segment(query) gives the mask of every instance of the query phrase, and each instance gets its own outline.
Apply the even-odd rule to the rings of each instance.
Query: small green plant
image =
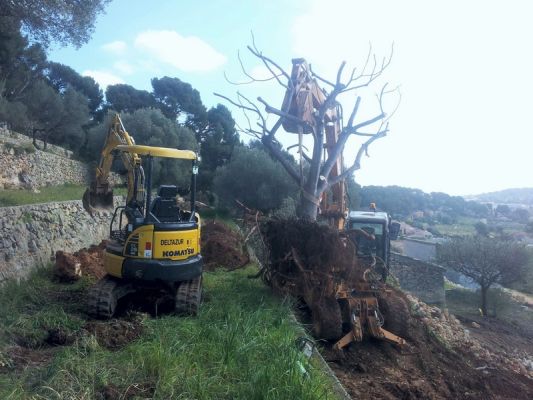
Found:
[[[20,146],[21,151],[28,154],[31,154],[36,152],[36,149],[34,145],[30,142],[29,142]]]
[[[4,147],[9,150],[13,149],[14,155],[19,156],[24,154],[28,154],[35,153],[36,149],[35,148],[31,142],[27,142],[23,144],[15,144],[8,142],[4,144]]]
[[[33,219],[31,214],[28,212],[23,212],[21,217],[21,221],[26,224],[29,223],[31,223]]]

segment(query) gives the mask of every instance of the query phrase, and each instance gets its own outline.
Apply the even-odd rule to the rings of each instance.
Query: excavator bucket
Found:
[[[88,212],[92,214],[94,211],[101,210],[108,210],[113,208],[113,191],[109,190],[99,193],[92,184],[84,193],[82,200],[83,208]]]

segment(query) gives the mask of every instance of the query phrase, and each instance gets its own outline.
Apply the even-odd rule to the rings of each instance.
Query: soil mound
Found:
[[[488,399],[496,398],[529,399],[533,397],[533,380],[517,366],[513,360],[505,360],[490,354],[483,344],[473,340],[455,317],[435,307],[427,305],[408,295],[413,316],[408,322],[409,337],[407,345],[401,349],[382,341],[372,340],[352,344],[341,354],[328,348],[323,348],[322,352],[337,376],[352,398],[365,399]]]
[[[55,262],[53,270],[55,278],[62,282],[71,282],[77,280],[82,276],[86,276],[98,279],[102,278],[106,274],[103,263],[103,254],[106,247],[106,241],[102,241],[99,245],[93,245],[88,248],[82,249],[74,253],[70,253],[62,251],[57,251],[55,257]]]
[[[121,319],[115,319],[107,321],[88,321],[84,328],[87,331],[95,336],[97,341],[101,346],[111,350],[117,350],[127,345],[141,336],[143,332],[143,328],[142,321],[138,318],[132,318],[127,320]]]
[[[202,237],[202,246],[201,251],[204,261],[204,271],[211,271],[219,267],[231,270],[242,268],[250,262],[250,258],[245,244],[245,240],[241,234],[231,229],[224,224],[216,221],[208,221],[202,225],[201,235]]]

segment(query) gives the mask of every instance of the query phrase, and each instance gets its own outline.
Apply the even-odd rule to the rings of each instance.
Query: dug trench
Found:
[[[393,309],[383,310],[386,328],[404,337],[408,343],[402,347],[371,338],[350,345],[342,351],[333,350],[334,336],[340,337],[340,317],[338,304],[335,300],[335,285],[340,282],[353,283],[363,277],[362,267],[354,257],[353,243],[327,227],[299,220],[276,220],[265,223],[261,230],[270,256],[262,271],[264,280],[278,293],[301,299],[307,304],[296,315],[314,337],[326,339],[318,341],[318,347],[331,368],[352,398],[369,399],[533,399],[533,371],[525,367],[524,361],[533,356],[530,338],[525,340],[529,345],[519,351],[497,351],[491,342],[470,334],[456,317],[438,308],[426,305],[413,296],[404,294],[391,286],[384,288],[394,294],[392,301],[401,301],[408,305],[403,323],[387,327],[387,319],[398,317]]]

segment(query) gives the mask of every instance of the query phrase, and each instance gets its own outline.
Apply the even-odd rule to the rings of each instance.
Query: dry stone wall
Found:
[[[66,183],[84,185],[90,181],[93,175],[93,169],[86,164],[76,160],[72,159],[72,152],[61,147],[48,144],[46,151],[36,149],[32,143],[32,139],[27,136],[10,131],[6,129],[0,128],[0,189],[36,189],[40,187],[62,185]],[[116,184],[120,182],[119,176],[112,174],[112,182]]]
[[[112,211],[97,211],[92,216],[84,210],[80,200],[0,208],[0,284],[9,279],[19,279],[27,277],[32,270],[50,262],[58,249],[72,252],[99,242],[103,239],[108,237]],[[124,200],[119,197],[115,197],[115,207]]]
[[[90,170],[86,164],[72,159],[72,152],[56,146],[49,145],[46,151],[37,150],[32,144],[31,138],[4,129],[0,131],[0,189],[32,189],[47,186],[53,186],[68,183],[84,185],[90,178]]]
[[[390,267],[393,274],[399,281],[401,288],[413,294],[426,303],[444,305],[445,301],[444,276],[445,269],[439,265],[409,257],[396,253],[391,253],[391,258]]]

